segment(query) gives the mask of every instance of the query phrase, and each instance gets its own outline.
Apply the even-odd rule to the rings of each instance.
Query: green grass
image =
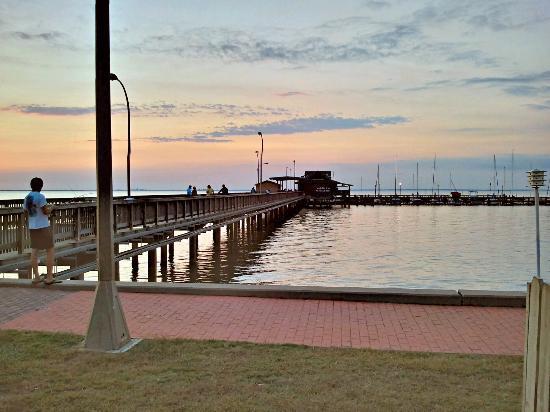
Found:
[[[0,331],[0,410],[14,411],[51,410],[87,411],[102,410],[142,411],[147,410],[229,410],[236,411],[253,410],[338,411],[357,410],[380,411],[518,411],[521,407],[522,358],[506,356],[477,356],[390,352],[350,349],[324,349],[287,345],[261,345],[214,341],[154,340],[144,341],[127,353],[115,355],[78,351],[77,346],[83,338],[73,335]]]

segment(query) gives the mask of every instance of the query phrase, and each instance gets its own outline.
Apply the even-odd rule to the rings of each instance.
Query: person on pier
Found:
[[[222,184],[222,186],[218,193],[224,195],[230,194],[229,193],[228,188],[224,185],[226,184]]]
[[[191,197],[192,195],[192,190],[193,192],[192,185],[189,185],[187,189],[187,196]]]
[[[193,196],[197,196],[198,194],[197,190],[195,186],[193,186],[191,195]]]
[[[211,196],[215,194],[214,189],[210,186],[212,185],[207,185],[206,191],[206,195],[209,196]]]
[[[45,283],[50,284],[54,283],[53,275],[54,251],[53,235],[48,217],[51,213],[51,208],[47,203],[46,197],[41,192],[44,181],[40,178],[36,177],[30,181],[31,191],[25,198],[23,205],[24,210],[28,217],[28,224],[31,242],[31,264],[33,276],[33,284],[43,280],[38,271],[38,254],[39,250],[46,250],[46,261],[47,273]]]

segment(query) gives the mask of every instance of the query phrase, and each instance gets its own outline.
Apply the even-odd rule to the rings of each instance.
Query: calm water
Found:
[[[199,256],[196,264],[189,265],[187,240],[176,244],[174,261],[165,273],[158,272],[158,281],[189,282],[221,282],[332,286],[388,287],[512,290],[523,290],[535,271],[534,209],[527,207],[386,207],[367,207],[335,208],[331,210],[304,210],[278,228],[260,233],[241,229],[232,233],[222,230],[222,241],[218,250],[213,247],[211,232],[201,235],[199,241]],[[550,208],[541,208],[542,265],[544,277],[549,280],[550,258]],[[139,272],[132,280],[147,281],[147,257],[141,256]],[[121,278],[128,280],[132,279],[130,261],[121,262]],[[94,279],[96,274],[88,274],[87,279]]]
[[[535,252],[534,207],[500,207],[400,206],[354,207],[348,208],[337,207],[327,210],[303,210],[281,226],[260,232],[246,229],[232,232],[222,229],[222,242],[217,250],[213,245],[211,232],[199,236],[199,254],[197,263],[189,265],[187,240],[176,244],[174,260],[163,274],[158,267],[158,281],[189,282],[222,282],[297,285],[426,288],[513,290],[525,290],[525,284],[536,271]],[[550,280],[550,207],[541,207],[541,264],[544,279]],[[130,261],[120,262],[121,280],[147,281],[147,257],[143,254],[140,258],[139,273],[132,275]],[[93,272],[86,275],[87,280],[97,279],[97,274]]]

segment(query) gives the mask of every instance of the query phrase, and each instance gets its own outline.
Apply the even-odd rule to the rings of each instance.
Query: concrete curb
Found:
[[[517,292],[509,291],[505,292],[499,291],[477,290],[469,290],[459,289],[458,292],[462,297],[462,304],[470,306],[495,306],[518,307],[526,307],[526,292]]]
[[[525,307],[526,297],[526,292],[504,291],[460,290],[389,288],[322,287],[234,284],[194,283],[179,284],[175,283],[155,283],[117,282],[118,291],[128,293],[186,294],[191,295],[216,296],[230,296],[293,299],[308,299],[354,301],[407,304],[467,306],[520,307]],[[0,279],[0,287],[46,287],[58,290],[69,291],[94,291],[98,282],[71,280],[49,286],[41,284],[37,286],[32,284],[31,280],[23,279]]]

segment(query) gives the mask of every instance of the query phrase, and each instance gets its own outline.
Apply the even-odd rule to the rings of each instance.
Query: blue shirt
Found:
[[[39,192],[35,192],[31,192],[25,197],[23,207],[28,213],[28,217],[29,229],[39,229],[49,227],[49,220],[47,215],[45,215],[41,208],[46,205],[47,201],[45,196]]]

